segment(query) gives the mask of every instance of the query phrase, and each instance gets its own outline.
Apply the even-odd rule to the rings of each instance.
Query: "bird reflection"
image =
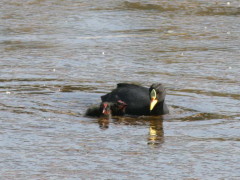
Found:
[[[104,117],[103,118],[99,118],[98,121],[98,122],[100,129],[103,129],[104,130],[109,128],[109,121],[111,117],[106,117],[108,118]]]
[[[164,143],[164,134],[163,125],[163,121],[162,119],[160,120],[151,120],[150,123],[149,128],[148,145],[153,146],[158,146]]]
[[[140,125],[138,126],[144,125],[148,125],[149,130],[147,140],[147,144],[152,147],[158,147],[162,144],[164,143],[164,137],[163,120],[161,116],[155,117],[150,116],[146,117],[147,116],[133,117],[119,117],[115,116],[111,117],[111,116],[107,118],[100,118],[98,119],[98,123],[100,128],[105,130],[109,128],[110,121],[111,122],[116,124],[133,125]]]

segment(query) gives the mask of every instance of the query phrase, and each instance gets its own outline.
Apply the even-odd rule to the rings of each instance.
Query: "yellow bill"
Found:
[[[150,111],[152,111],[155,106],[156,105],[158,101],[156,99],[152,99],[150,103]]]

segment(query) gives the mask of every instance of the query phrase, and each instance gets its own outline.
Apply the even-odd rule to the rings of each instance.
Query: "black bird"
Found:
[[[123,116],[125,114],[125,110],[127,106],[128,105],[124,102],[120,100],[119,100],[115,102],[103,102],[99,105],[94,105],[88,108],[85,114],[87,116],[93,116],[98,117],[105,116],[110,117],[111,115],[116,116]]]
[[[101,97],[102,101],[115,102],[119,100],[120,100],[124,101],[127,105],[125,112],[130,115],[161,115],[168,114],[169,112],[167,105],[165,103],[166,90],[162,84],[152,84],[150,88],[143,87],[138,85],[123,83],[119,83],[121,84],[117,84],[117,88],[113,90],[109,93]]]

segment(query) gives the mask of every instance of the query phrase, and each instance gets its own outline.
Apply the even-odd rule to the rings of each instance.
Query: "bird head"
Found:
[[[102,105],[102,114],[106,115],[110,115],[111,113],[111,106],[109,102],[103,102]]]
[[[152,111],[158,102],[162,102],[164,99],[166,95],[166,91],[163,85],[161,84],[152,84],[152,85],[149,90],[150,102],[150,111]]]
[[[123,115],[125,112],[125,108],[126,110],[127,105],[124,101],[120,100],[116,101],[118,102],[104,102],[101,104],[102,114],[105,115]]]

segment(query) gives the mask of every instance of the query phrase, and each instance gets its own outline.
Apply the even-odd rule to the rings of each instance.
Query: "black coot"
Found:
[[[99,105],[94,105],[88,108],[85,114],[87,116],[92,116],[99,117],[103,116],[110,117],[111,115],[116,116],[123,116],[125,114],[125,110],[127,105],[126,103],[120,100],[119,100],[115,102],[103,102]]]
[[[123,83],[119,83],[121,84],[117,84],[117,88],[113,90],[109,93],[101,97],[102,101],[115,102],[119,100],[124,101],[127,105],[125,112],[126,114],[133,115],[163,115],[169,113],[168,107],[167,106],[164,101],[165,101],[166,91],[163,85],[161,84],[152,84],[150,88],[143,87],[138,85]]]

